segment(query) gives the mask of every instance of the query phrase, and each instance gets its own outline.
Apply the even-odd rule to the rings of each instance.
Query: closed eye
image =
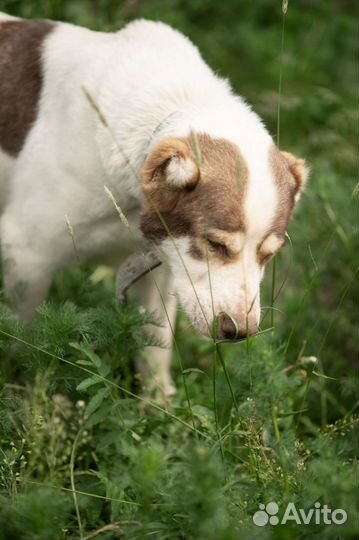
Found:
[[[211,251],[215,252],[220,255],[223,256],[227,257],[230,255],[228,247],[224,244],[220,242],[207,238],[207,242],[211,249]]]
[[[268,263],[271,259],[275,257],[278,253],[284,246],[286,243],[287,237],[286,237],[282,239],[282,242],[280,246],[272,252],[270,252],[266,254],[263,255],[259,254],[259,258],[260,264],[264,265]]]
[[[261,264],[265,265],[266,264],[275,256],[278,251],[274,253],[270,253],[264,256],[262,256],[260,260]]]

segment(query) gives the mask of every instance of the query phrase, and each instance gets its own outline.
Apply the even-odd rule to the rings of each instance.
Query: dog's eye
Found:
[[[210,246],[211,250],[215,252],[220,255],[225,256],[229,256],[229,251],[226,245],[216,241],[209,238],[207,238],[208,245]]]
[[[276,256],[283,247],[285,243],[285,241],[282,246],[274,252],[266,254],[266,255],[261,258],[261,262],[264,266],[266,264],[272,259]]]
[[[277,255],[279,251],[283,248],[286,243],[287,239],[287,235],[282,238],[281,237],[281,242],[277,245],[273,251],[268,251],[269,246],[267,246],[267,253],[265,254],[263,256],[259,250],[259,261],[261,265],[265,265],[266,264],[273,258]],[[266,251],[265,246],[263,250],[264,252]],[[264,241],[264,245],[265,243],[267,241]],[[262,246],[263,248],[263,243]]]

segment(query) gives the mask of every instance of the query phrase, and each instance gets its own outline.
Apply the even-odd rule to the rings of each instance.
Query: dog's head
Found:
[[[308,174],[304,161],[288,153],[280,152],[272,142],[256,160],[246,160],[237,145],[224,139],[217,139],[204,134],[192,135],[186,138],[163,139],[152,149],[141,171],[142,188],[145,194],[145,205],[141,223],[141,229],[146,238],[159,244],[169,264],[174,277],[175,289],[181,304],[195,327],[204,335],[210,335],[213,321],[218,317],[219,323],[218,333],[223,338],[232,339],[255,333],[258,328],[260,313],[260,298],[259,289],[266,263],[284,246],[286,229],[295,204],[299,198]]]

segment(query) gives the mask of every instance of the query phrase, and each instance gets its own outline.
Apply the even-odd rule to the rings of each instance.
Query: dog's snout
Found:
[[[242,324],[234,319],[228,314],[223,312],[218,315],[218,330],[217,334],[220,339],[233,340],[247,337],[253,335],[258,331],[258,327],[257,322],[252,316],[247,319]]]
[[[238,329],[237,325],[234,319],[226,313],[221,313],[218,318],[219,320],[219,330],[218,335],[223,339],[227,339],[232,340],[237,337]]]

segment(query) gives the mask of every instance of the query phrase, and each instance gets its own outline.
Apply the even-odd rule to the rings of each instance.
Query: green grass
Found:
[[[90,538],[158,540],[355,539],[359,537],[358,515],[357,426],[358,422],[357,337],[355,322],[358,275],[356,214],[358,197],[352,194],[357,181],[357,69],[354,58],[357,51],[356,18],[358,10],[354,2],[290,1],[285,23],[283,56],[281,3],[268,0],[220,3],[207,0],[122,2],[111,0],[35,1],[3,0],[1,9],[20,16],[57,18],[109,31],[138,16],[161,19],[184,31],[198,44],[206,60],[220,73],[230,78],[237,92],[247,97],[277,138],[279,77],[281,68],[280,147],[306,157],[312,169],[311,180],[288,231],[291,241],[276,261],[275,282],[270,266],[261,291],[266,327],[274,320],[274,330],[237,345],[218,345],[200,340],[181,315],[175,332],[182,364],[174,357],[173,372],[178,391],[169,410],[142,401],[132,364],[148,341],[143,328],[151,316],[139,312],[134,301],[120,308],[114,301],[114,283],[110,276],[93,285],[91,278],[94,268],[82,267],[58,274],[47,303],[40,308],[36,322],[24,325],[15,319],[4,302],[0,311],[0,540],[46,540]],[[251,519],[261,503],[278,502],[280,517],[288,501],[307,511],[317,502],[347,511],[348,519],[344,525],[296,524],[256,527]]]

